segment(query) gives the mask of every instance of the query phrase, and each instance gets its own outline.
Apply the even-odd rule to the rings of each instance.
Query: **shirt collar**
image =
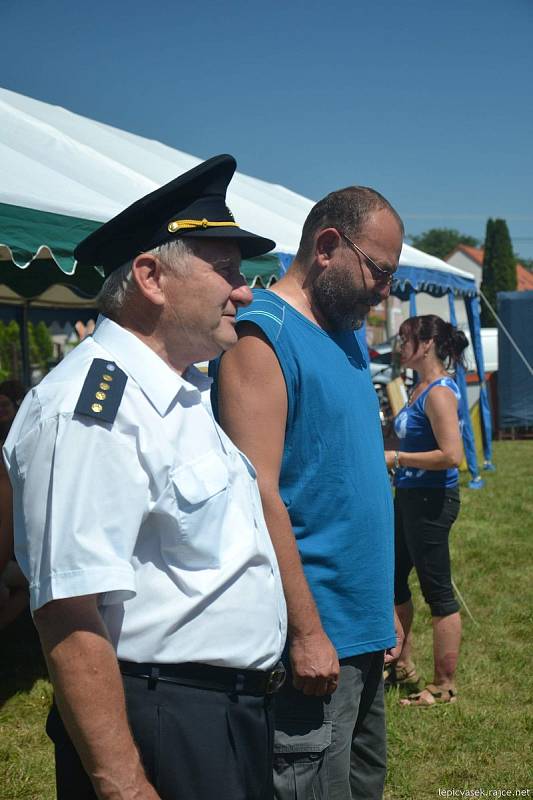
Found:
[[[166,415],[172,403],[179,393],[199,394],[208,389],[212,381],[193,366],[184,371],[184,378],[171,369],[160,356],[131,332],[104,316],[99,315],[93,337],[94,341],[103,347],[116,359],[117,363],[138,385],[161,416]]]

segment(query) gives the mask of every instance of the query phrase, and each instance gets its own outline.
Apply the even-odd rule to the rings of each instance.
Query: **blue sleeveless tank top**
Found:
[[[287,387],[288,413],[285,444],[280,475],[280,494],[289,513],[306,577],[316,602],[325,631],[342,657],[384,649],[394,644],[393,607],[393,519],[391,489],[386,470],[377,396],[372,384],[365,355],[353,332],[330,334],[314,324],[273,292],[256,288],[251,306],[239,310],[238,321],[252,322],[265,333],[279,361]],[[212,395],[216,415],[216,388],[215,384]]]
[[[438,449],[438,444],[433,433],[430,422],[425,412],[425,406],[430,390],[436,386],[447,386],[460,401],[460,393],[455,381],[450,377],[443,377],[431,383],[419,396],[411,406],[407,405],[397,415],[394,423],[395,431],[400,443],[398,449],[405,452],[425,452]],[[458,468],[443,470],[428,470],[405,467],[400,467],[396,472],[394,483],[397,488],[450,488],[458,485]],[[461,434],[463,423],[459,401],[458,403],[458,416]]]

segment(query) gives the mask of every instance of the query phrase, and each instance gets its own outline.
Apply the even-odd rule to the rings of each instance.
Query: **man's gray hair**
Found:
[[[389,210],[395,218],[403,237],[404,231],[403,223],[399,215],[386,198],[375,190],[368,187],[356,186],[350,186],[329,194],[317,203],[311,210],[304,224],[297,257],[302,260],[306,260],[311,257],[315,236],[319,231],[329,227],[337,228],[348,235],[355,237],[360,234],[369,216],[374,212],[385,208]]]
[[[111,319],[117,319],[130,295],[135,291],[135,285],[132,274],[133,259],[127,262],[113,271],[106,279],[96,299],[96,304],[99,311]],[[146,252],[159,258],[174,271],[185,273],[187,268],[187,258],[194,252],[190,244],[182,239],[166,243]]]

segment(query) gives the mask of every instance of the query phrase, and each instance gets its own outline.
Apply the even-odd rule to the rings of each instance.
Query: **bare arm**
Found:
[[[396,642],[394,646],[386,649],[384,656],[384,663],[387,664],[393,663],[397,661],[402,651],[404,640],[404,631],[399,618],[394,607],[394,623],[396,638]]]
[[[35,620],[55,692],[56,701],[64,723],[100,800],[158,800],[159,796],[146,778],[139,755],[128,726],[122,683],[116,656],[97,608],[95,595],[52,601],[35,612]]]
[[[232,440],[251,460],[256,468],[265,517],[279,564],[288,609],[290,654],[295,686],[308,694],[323,695],[334,689],[327,679],[338,679],[339,667],[336,651],[323,630],[318,611],[305,577],[288,513],[279,493],[279,476],[282,457],[287,416],[287,398],[285,382],[276,356],[267,340],[257,327],[243,322],[239,327],[239,341],[232,350],[225,354],[221,362],[219,381],[219,412],[222,425]]]
[[[443,386],[436,386],[429,392],[426,402],[425,410],[431,425],[439,449],[425,452],[408,453],[403,451],[399,451],[399,466],[408,467],[430,470],[442,470],[459,466],[463,455],[463,449],[457,414],[457,399],[450,389]],[[386,451],[385,455],[388,469],[392,467],[394,463],[395,451]]]

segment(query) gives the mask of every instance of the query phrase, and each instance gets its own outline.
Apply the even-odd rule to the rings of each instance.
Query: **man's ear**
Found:
[[[335,251],[341,245],[341,238],[339,232],[334,228],[328,228],[320,231],[316,239],[315,248],[315,260],[321,267],[327,267]]]
[[[132,277],[140,293],[148,300],[155,305],[163,305],[165,301],[163,289],[163,274],[162,265],[159,259],[154,255],[147,253],[142,253],[134,259],[132,266]]]

